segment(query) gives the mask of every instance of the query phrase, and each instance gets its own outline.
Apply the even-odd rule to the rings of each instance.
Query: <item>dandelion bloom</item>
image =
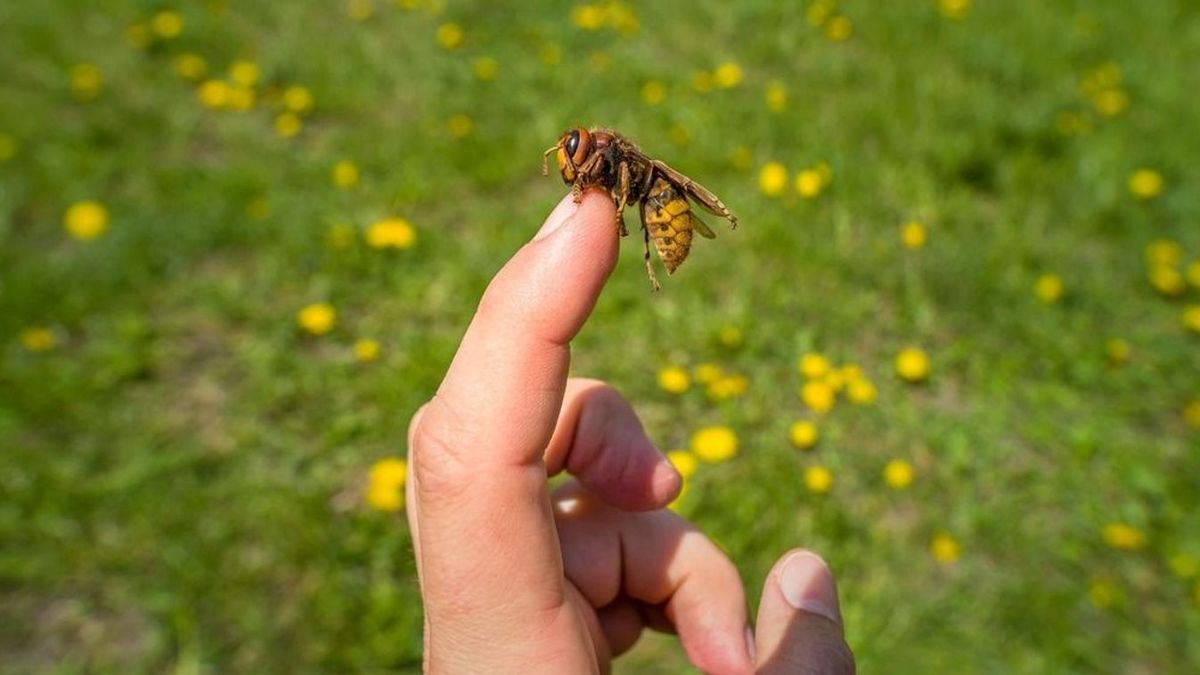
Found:
[[[807,352],[801,356],[798,367],[800,374],[809,379],[817,379],[822,377],[829,372],[831,367],[829,362],[825,356],[817,352]]]
[[[207,71],[207,63],[204,58],[194,53],[184,53],[177,55],[173,61],[174,68],[176,72],[181,78],[194,81],[200,79]]]
[[[258,81],[260,77],[260,71],[258,67],[254,62],[247,60],[236,60],[231,65],[229,71],[230,79],[237,85],[248,88],[253,87]]]
[[[307,332],[314,335],[323,335],[329,333],[336,325],[336,312],[333,306],[327,303],[315,303],[304,307],[296,315],[298,325]]]
[[[106,207],[96,201],[86,200],[72,204],[64,214],[63,222],[66,230],[73,238],[84,241],[95,239],[106,231],[109,221],[109,215]]]
[[[1196,429],[1200,429],[1200,398],[1196,398],[1187,404],[1183,411],[1183,418],[1187,424]]]
[[[804,384],[800,394],[805,405],[815,412],[824,414],[833,408],[836,398],[836,392],[825,381],[809,381]]]
[[[676,394],[680,394],[688,390],[691,384],[690,377],[686,369],[678,366],[667,366],[660,370],[658,374],[658,383],[660,388],[670,393]]]
[[[70,87],[77,98],[84,101],[95,99],[101,92],[104,82],[103,74],[96,65],[89,63],[81,63],[73,66],[69,73]]]
[[[449,50],[454,50],[461,46],[464,40],[464,32],[461,26],[454,22],[447,22],[438,26],[435,34],[437,43],[444,49]]]
[[[375,509],[392,512],[400,510],[404,502],[404,488],[406,481],[407,465],[405,460],[400,458],[388,458],[376,462],[370,469],[368,475],[368,484],[365,497],[368,504]]]
[[[852,21],[847,17],[839,15],[833,17],[826,23],[824,28],[826,37],[833,41],[843,41],[847,39],[852,35],[853,29]]]
[[[1035,283],[1034,291],[1039,300],[1047,304],[1052,304],[1061,299],[1063,292],[1063,282],[1059,276],[1052,274],[1046,274],[1039,277]]]
[[[1133,196],[1140,200],[1148,200],[1158,196],[1162,192],[1164,185],[1164,179],[1158,171],[1152,169],[1142,168],[1133,172],[1128,179],[1128,189]]]
[[[497,60],[491,57],[484,56],[475,59],[472,65],[473,72],[476,78],[482,81],[491,81],[495,79],[499,69],[499,64]]]
[[[1147,264],[1154,266],[1178,266],[1182,259],[1183,251],[1181,245],[1176,241],[1168,239],[1157,239],[1148,243],[1144,249],[1144,253]]]
[[[903,379],[910,382],[918,382],[927,379],[930,367],[929,358],[923,350],[915,347],[909,347],[900,351],[895,359],[895,368],[898,375]]]
[[[1186,552],[1182,552],[1171,556],[1168,560],[1168,565],[1174,575],[1181,579],[1187,580],[1196,577],[1200,572],[1200,559],[1193,555]]]
[[[650,105],[656,105],[662,102],[665,98],[666,89],[663,83],[656,80],[649,80],[641,87],[641,97],[643,101]]]
[[[860,377],[847,380],[846,389],[847,398],[852,402],[861,405],[868,405],[875,402],[877,398],[877,390],[875,385],[869,380]]]
[[[1106,544],[1113,548],[1124,550],[1135,550],[1144,547],[1146,540],[1145,534],[1140,530],[1130,525],[1123,523],[1109,523],[1102,529],[1102,537]]]
[[[723,371],[721,367],[712,363],[700,363],[693,370],[693,376],[696,381],[702,384],[708,384],[713,382],[722,377]]]
[[[153,16],[150,22],[150,26],[155,35],[163,40],[172,39],[180,35],[184,26],[183,18],[179,13],[174,11],[165,10],[159,12]]]
[[[698,460],[696,456],[687,450],[681,449],[676,449],[666,453],[668,459],[682,478],[686,479],[694,475],[698,467]]]
[[[1126,364],[1130,359],[1132,355],[1132,350],[1130,344],[1125,340],[1118,338],[1111,338],[1105,342],[1105,353],[1110,363],[1115,366],[1120,366]]]
[[[945,17],[954,20],[962,20],[966,15],[970,7],[970,0],[938,0],[937,4],[939,12]]]
[[[219,109],[228,105],[230,94],[230,87],[226,82],[215,79],[209,79],[201,84],[196,90],[196,94],[199,101],[205,106],[214,109]]]
[[[935,534],[931,541],[930,548],[932,554],[935,560],[940,564],[946,565],[955,563],[960,557],[961,553],[961,547],[959,543],[955,538],[945,532]]]
[[[573,7],[570,13],[571,22],[577,27],[586,30],[599,30],[604,27],[606,18],[605,10],[601,6],[594,4],[580,4]]]
[[[804,475],[804,482],[807,489],[814,494],[825,494],[829,492],[832,487],[834,479],[831,471],[823,466],[811,466],[806,469]]]
[[[1178,297],[1186,292],[1186,282],[1184,276],[1173,267],[1156,264],[1149,269],[1148,274],[1151,285],[1162,295],[1170,297]]]
[[[745,376],[739,375],[723,375],[714,381],[709,383],[706,389],[706,392],[709,398],[714,401],[721,401],[742,395],[748,388],[749,381]]]
[[[283,93],[283,102],[285,107],[289,110],[296,113],[301,114],[309,112],[314,107],[314,98],[310,90],[304,86],[294,85],[287,88]]]
[[[769,197],[777,197],[782,194],[788,183],[788,175],[787,170],[783,165],[778,162],[767,162],[758,173],[758,187],[763,193]]]
[[[718,340],[722,346],[731,349],[735,349],[742,346],[744,339],[744,335],[741,329],[736,326],[726,325],[721,328],[718,333]]]
[[[1188,283],[1197,288],[1200,288],[1200,261],[1194,261],[1187,266],[1185,274]],[[4,159],[4,153],[0,145],[0,159]]]
[[[795,186],[798,194],[802,197],[808,199],[818,196],[821,192],[824,186],[824,182],[821,174],[816,168],[802,170],[798,173],[795,180]]]
[[[832,0],[817,0],[809,5],[806,11],[806,19],[813,27],[820,27],[833,15],[834,7]]]
[[[380,345],[376,340],[370,339],[358,339],[353,346],[353,352],[356,359],[360,362],[370,362],[378,359],[381,350]]]
[[[457,114],[450,117],[447,121],[447,131],[455,138],[460,139],[465,138],[472,133],[474,124],[471,118],[464,114]]]
[[[1116,116],[1125,110],[1129,104],[1129,96],[1122,88],[1107,88],[1099,91],[1092,95],[1092,102],[1097,112],[1105,116]]]
[[[1097,607],[1102,609],[1110,607],[1115,604],[1117,596],[1117,588],[1111,580],[1101,577],[1095,577],[1089,582],[1088,593],[1089,600]]]
[[[700,460],[710,463],[717,463],[727,461],[737,454],[738,446],[738,440],[733,430],[726,426],[709,426],[700,429],[693,434],[690,445],[691,450]]]
[[[279,114],[275,119],[274,125],[278,135],[285,138],[290,138],[296,136],[301,130],[303,126],[303,122],[299,116],[292,112],[288,111]]]
[[[232,110],[244,111],[250,109],[254,106],[256,98],[255,92],[251,88],[240,86],[233,86],[228,88],[227,107]]]
[[[19,338],[22,347],[31,352],[45,352],[54,348],[57,342],[56,338],[53,332],[47,328],[43,327],[33,327],[21,331]]]
[[[816,426],[813,422],[805,420],[801,420],[792,424],[789,430],[789,438],[792,444],[799,449],[806,450],[813,448],[816,444],[819,438],[818,430]]]
[[[888,462],[883,471],[884,480],[888,486],[894,489],[900,490],[908,488],[912,484],[914,477],[914,470],[911,464],[905,460],[897,458]]]
[[[717,87],[726,89],[735,87],[740,84],[743,78],[743,72],[741,67],[736,63],[731,61],[720,64],[713,72],[713,79],[714,83]]]
[[[784,85],[777,81],[772,81],[767,84],[764,95],[764,99],[768,109],[774,112],[781,112],[786,109],[788,100],[787,91]]]
[[[331,180],[334,185],[340,188],[347,189],[354,186],[359,181],[359,169],[353,161],[347,160],[340,160],[331,168]]]
[[[699,93],[709,93],[714,87],[713,75],[710,71],[704,70],[699,70],[694,73],[692,79],[692,89]]]
[[[1181,318],[1184,327],[1190,331],[1196,333],[1200,333],[1200,304],[1188,305],[1183,311]]]
[[[369,226],[366,233],[366,240],[369,247],[377,249],[393,248],[398,249],[407,249],[414,245],[416,238],[415,228],[405,219],[393,217],[378,221]]]
[[[927,237],[926,230],[923,224],[917,221],[909,221],[902,224],[900,228],[900,238],[903,245],[907,248],[913,250],[922,248],[926,242]]]
[[[365,21],[371,17],[374,13],[374,6],[372,0],[349,0],[346,9],[350,18],[356,21]]]

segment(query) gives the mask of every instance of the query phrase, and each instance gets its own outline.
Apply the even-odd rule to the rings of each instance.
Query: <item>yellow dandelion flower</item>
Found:
[[[1180,579],[1187,580],[1196,577],[1200,572],[1200,560],[1195,556],[1185,552],[1181,552],[1171,556],[1168,560],[1168,565],[1174,575]]]
[[[921,349],[914,347],[909,347],[900,351],[895,358],[895,368],[898,375],[903,379],[909,382],[919,382],[925,380],[928,376],[930,364],[927,354]]]
[[[166,10],[155,13],[150,22],[150,26],[154,34],[158,37],[165,40],[173,39],[182,33],[184,26],[184,22],[182,17],[178,12]]]
[[[801,420],[793,423],[789,430],[789,439],[794,446],[799,449],[806,450],[813,448],[819,439],[819,435],[817,427],[813,422],[805,420]]]
[[[461,26],[454,22],[445,22],[436,28],[436,41],[443,49],[452,50],[459,48],[463,43],[465,35]]]
[[[678,366],[667,366],[660,370],[658,374],[658,383],[660,388],[670,393],[679,394],[686,392],[690,387],[691,382],[690,377],[686,369]]]
[[[1149,269],[1148,274],[1151,285],[1161,294],[1170,297],[1178,297],[1186,292],[1186,283],[1183,275],[1174,268],[1163,265],[1155,265]]]
[[[1128,189],[1133,196],[1140,200],[1148,200],[1156,197],[1162,192],[1164,185],[1164,180],[1161,174],[1154,169],[1142,168],[1133,172],[1128,179]]]
[[[693,370],[693,377],[699,384],[709,384],[715,381],[723,375],[723,371],[721,367],[712,363],[700,363]]]
[[[109,215],[106,207],[96,201],[87,200],[73,203],[64,214],[63,223],[66,230],[73,238],[83,241],[95,239],[106,231],[109,221]]]
[[[849,384],[857,380],[865,379],[865,377],[861,367],[856,364],[848,363],[843,365],[840,369],[843,379]]]
[[[356,21],[365,21],[371,17],[374,13],[374,5],[372,0],[348,0],[346,7],[346,11],[350,18]]]
[[[1176,241],[1169,239],[1156,239],[1147,244],[1144,250],[1146,262],[1150,265],[1155,265],[1173,267],[1178,266],[1182,260],[1183,252],[1181,245]]]
[[[246,207],[246,213],[251,219],[259,221],[264,220],[269,216],[271,211],[269,202],[267,198],[261,196],[251,200]]]
[[[744,75],[742,68],[735,62],[730,61],[720,64],[713,72],[713,80],[715,85],[720,88],[727,89],[735,87],[739,85],[743,79]]]
[[[836,393],[841,393],[845,388],[847,382],[840,370],[831,368],[826,373],[821,380]]]
[[[691,451],[701,460],[708,463],[717,463],[727,461],[737,454],[738,446],[738,440],[733,430],[726,426],[708,426],[700,429],[693,434],[690,444]]]
[[[884,479],[887,485],[893,489],[902,490],[908,488],[912,483],[914,479],[914,470],[911,464],[905,460],[897,458],[888,462],[884,469],[883,474]]]
[[[804,482],[807,490],[815,494],[825,494],[829,492],[833,486],[834,478],[832,472],[824,466],[809,466],[804,473]]]
[[[907,248],[913,250],[920,249],[925,245],[927,237],[925,225],[915,220],[903,223],[900,227],[900,238],[903,245]]]
[[[1038,299],[1047,304],[1053,304],[1062,298],[1064,288],[1062,280],[1059,276],[1052,274],[1044,274],[1035,281],[1034,292]]]
[[[204,58],[194,53],[184,53],[176,56],[173,62],[174,68],[176,72],[181,78],[194,81],[200,79],[207,71],[207,63]]]
[[[1183,417],[1185,422],[1190,426],[1196,429],[1200,429],[1200,398],[1196,398],[1189,402],[1185,407],[1183,411]]]
[[[16,155],[18,144],[16,139],[11,135],[4,133],[0,133],[0,162],[7,161]]]
[[[595,51],[590,54],[588,58],[588,62],[591,69],[598,73],[606,72],[610,69],[612,62],[612,58],[607,52],[601,51]]]
[[[327,303],[315,303],[306,306],[299,311],[296,316],[298,325],[305,331],[314,335],[323,335],[329,333],[336,325],[336,312],[333,306]]]
[[[846,391],[847,397],[851,402],[861,405],[868,405],[874,403],[877,398],[877,390],[875,385],[871,381],[861,378],[847,379]]]
[[[228,89],[227,107],[232,110],[243,111],[251,109],[254,106],[256,98],[255,92],[250,88],[239,86],[233,86]]]
[[[797,175],[795,181],[795,187],[800,196],[806,199],[814,198],[820,194],[824,186],[824,182],[819,171],[814,168],[800,171]]]
[[[562,61],[562,49],[557,43],[549,42],[542,46],[539,52],[539,58],[542,63],[547,66],[556,66]]]
[[[816,413],[826,413],[833,408],[836,398],[836,392],[824,381],[815,380],[804,383],[800,395],[805,405]]]
[[[822,377],[830,371],[831,365],[827,358],[823,354],[816,352],[807,352],[801,356],[798,366],[799,373],[804,377],[810,379],[817,379]]]
[[[153,40],[153,35],[149,26],[144,23],[136,23],[128,26],[124,32],[124,37],[127,43],[132,47],[139,50],[143,50],[149,47]]]
[[[1200,261],[1194,261],[1187,266],[1185,275],[1188,283],[1197,288],[1200,288]],[[2,141],[0,141],[0,160],[5,159],[3,149]]]
[[[851,20],[845,16],[839,15],[830,18],[824,27],[824,31],[827,38],[833,41],[843,41],[848,39],[853,34],[853,25]]]
[[[393,217],[376,222],[369,226],[366,232],[366,240],[369,247],[376,249],[394,248],[399,249],[408,249],[416,243],[416,230],[408,221],[402,218]]]
[[[82,63],[73,65],[69,72],[70,87],[77,99],[84,101],[89,101],[98,97],[104,85],[104,80],[102,72],[96,65],[89,63]]]
[[[960,558],[961,552],[961,547],[958,541],[954,537],[947,533],[942,532],[935,534],[931,541],[930,548],[932,554],[935,560],[940,564],[947,565],[955,563]]]
[[[56,346],[57,340],[54,334],[50,329],[43,327],[34,327],[23,330],[19,335],[19,340],[23,348],[28,351],[38,353],[50,351]]]
[[[1109,608],[1115,604],[1118,593],[1118,589],[1112,581],[1103,577],[1095,577],[1089,582],[1088,593],[1088,597],[1092,604],[1101,609]]]
[[[457,139],[462,139],[468,137],[473,131],[474,124],[472,119],[468,116],[460,113],[449,118],[446,123],[447,129],[451,136]]]
[[[332,183],[337,187],[344,189],[350,188],[357,184],[359,177],[359,170],[357,166],[353,161],[347,160],[341,160],[333,165],[330,175]]]
[[[482,81],[491,81],[495,79],[499,69],[499,64],[496,59],[488,56],[483,56],[475,59],[472,64],[472,70],[476,78]]]
[[[1129,104],[1129,96],[1123,89],[1117,88],[1104,89],[1095,93],[1092,98],[1093,105],[1098,112],[1105,116],[1116,116],[1125,110]]]
[[[753,155],[749,149],[743,146],[739,146],[732,151],[729,158],[730,164],[736,169],[740,171],[745,171],[750,169],[753,163]]]
[[[676,449],[666,453],[667,458],[677,471],[682,478],[686,479],[695,474],[698,467],[698,460],[696,456],[690,452],[684,449]]]
[[[300,117],[291,111],[279,114],[275,119],[275,129],[279,136],[286,138],[294,137],[302,130],[303,123]]]
[[[214,109],[219,109],[225,107],[229,104],[230,92],[230,87],[226,82],[214,79],[210,79],[202,83],[196,90],[196,94],[199,101],[205,106]]]
[[[714,78],[712,72],[705,70],[699,70],[694,73],[692,79],[692,88],[699,93],[707,93],[713,89],[714,85]]]
[[[404,487],[406,483],[407,467],[406,460],[399,458],[388,458],[376,462],[370,469],[368,475],[368,486],[366,492],[366,501],[372,507],[379,510],[395,512],[401,509],[404,502]]]
[[[775,197],[782,195],[788,183],[788,172],[782,163],[772,161],[764,164],[759,173],[759,188],[766,196]]]
[[[742,346],[744,342],[744,336],[742,331],[738,326],[727,325],[720,328],[718,335],[718,340],[723,347],[730,349],[736,349]]]
[[[832,16],[835,8],[833,3],[829,0],[818,0],[807,7],[806,14],[806,18],[809,24],[815,27],[820,27]]]
[[[767,108],[773,112],[781,112],[785,110],[787,106],[788,97],[786,87],[780,82],[776,81],[772,81],[767,84],[764,94],[764,100]]]
[[[356,239],[357,233],[354,227],[347,223],[337,223],[329,227],[326,233],[326,243],[331,248],[339,250],[343,250],[351,247],[354,243]]]
[[[229,72],[230,79],[237,85],[246,88],[251,88],[256,85],[260,77],[260,69],[254,62],[247,60],[236,60],[230,65]]]
[[[1111,338],[1105,342],[1105,352],[1109,362],[1115,366],[1120,366],[1128,363],[1132,355],[1132,349],[1130,345],[1126,340],[1118,338]]]
[[[665,99],[666,90],[664,84],[656,80],[650,80],[643,85],[641,89],[641,97],[643,101],[650,105],[657,105]]]
[[[749,382],[747,378],[741,375],[734,375],[730,376],[723,376],[708,384],[706,391],[707,396],[714,401],[721,401],[742,395],[747,390]]]
[[[605,4],[606,21],[623,36],[628,37],[636,33],[640,26],[639,20],[630,6],[622,2],[610,1]]]
[[[1105,525],[1102,531],[1102,537],[1106,544],[1113,548],[1124,550],[1135,550],[1144,547],[1146,542],[1146,536],[1142,531],[1128,524],[1115,522]]]
[[[1184,327],[1190,331],[1196,333],[1200,333],[1200,304],[1186,306],[1181,317]]]
[[[939,12],[946,18],[954,20],[962,20],[966,15],[970,7],[970,0],[938,0],[937,4]]]
[[[377,360],[380,354],[381,349],[380,345],[376,340],[370,339],[358,339],[353,346],[353,352],[357,361],[365,363]]]
[[[283,101],[285,108],[298,114],[310,112],[314,105],[314,99],[310,90],[303,86],[294,85],[287,87],[283,93]]]
[[[602,29],[605,25],[606,15],[604,9],[598,5],[592,4],[580,4],[573,7],[570,13],[571,22],[577,27],[581,29],[594,31]]]

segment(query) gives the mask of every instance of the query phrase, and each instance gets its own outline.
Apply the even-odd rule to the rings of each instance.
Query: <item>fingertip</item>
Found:
[[[664,457],[654,469],[651,485],[655,503],[655,508],[661,508],[671,503],[678,495],[682,488],[682,477],[672,464]]]

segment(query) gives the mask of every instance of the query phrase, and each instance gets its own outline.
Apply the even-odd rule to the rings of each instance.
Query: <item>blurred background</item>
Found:
[[[402,499],[406,419],[435,389],[486,282],[566,191],[559,178],[540,176],[540,154],[571,124],[610,125],[719,194],[742,221],[736,232],[710,217],[718,239],[701,241],[659,294],[648,292],[634,212],[621,262],[574,350],[574,372],[611,381],[635,403],[650,433],[688,477],[675,508],[695,521],[736,559],[754,600],[776,555],[797,543],[818,549],[838,572],[849,638],[863,672],[1184,673],[1200,669],[1200,205],[1196,96],[1200,83],[1200,10],[1188,0],[1123,3],[960,0],[640,3],[391,1],[197,2],[67,0],[0,4],[0,663],[5,672],[417,672],[421,616]],[[624,674],[688,672],[674,638],[647,636],[616,669]]]

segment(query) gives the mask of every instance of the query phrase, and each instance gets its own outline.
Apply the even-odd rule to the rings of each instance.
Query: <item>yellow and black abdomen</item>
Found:
[[[686,197],[676,186],[659,175],[651,186],[641,206],[642,222],[652,240],[669,275],[688,257],[695,230],[707,238],[713,238],[714,234],[694,213]]]

